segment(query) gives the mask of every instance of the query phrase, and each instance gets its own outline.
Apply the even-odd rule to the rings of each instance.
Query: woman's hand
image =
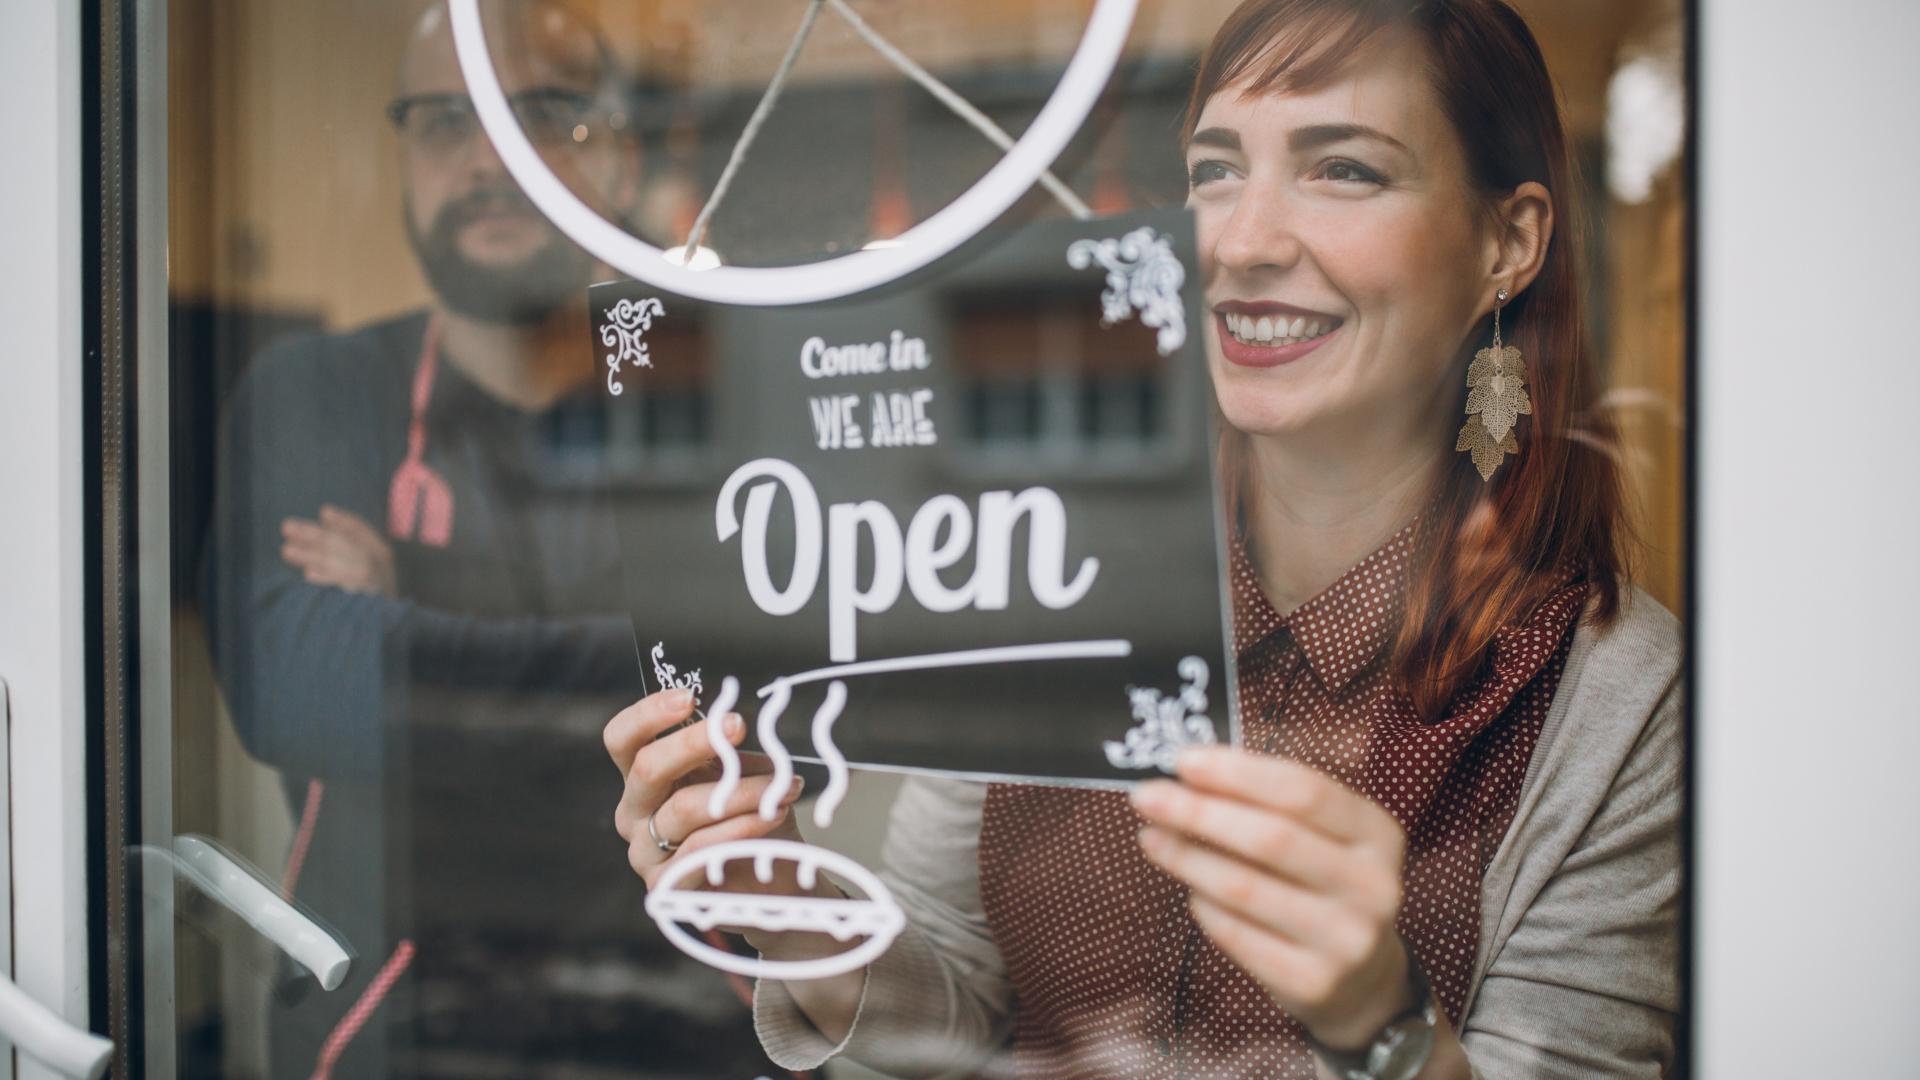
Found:
[[[759,803],[772,779],[769,765],[759,755],[742,755],[742,777],[717,816],[709,812],[709,801],[719,778],[708,727],[719,721],[725,741],[736,746],[744,739],[745,723],[737,713],[703,719],[671,731],[693,716],[693,695],[677,688],[652,694],[617,714],[603,730],[604,745],[626,782],[614,816],[615,829],[628,846],[628,862],[650,889],[656,886],[669,864],[696,851],[726,842],[768,837],[800,839],[789,809],[802,788],[797,776],[772,822],[759,816]],[[732,892],[781,892],[800,894],[796,881],[758,882],[747,863],[731,863],[721,889]],[[674,850],[663,850],[656,838]]]
[[[625,779],[625,789],[615,812],[615,828],[628,845],[628,862],[652,890],[673,861],[720,843],[766,837],[801,840],[790,811],[802,788],[797,776],[772,822],[759,817],[758,805],[771,781],[770,766],[760,755],[741,755],[742,778],[718,815],[709,814],[709,803],[718,775],[707,726],[718,721],[727,743],[738,746],[745,736],[745,724],[739,714],[706,718],[673,731],[693,716],[693,696],[685,690],[668,690],[648,696],[615,716],[602,732],[606,749]],[[794,1001],[829,1040],[843,1041],[859,1008],[866,983],[863,970],[788,985]],[[748,859],[729,862],[720,891],[839,898],[843,896],[821,874],[811,889],[801,888],[792,863],[778,864],[771,881],[759,881]],[[749,929],[742,931],[749,944],[772,960],[805,960],[834,955],[851,947],[824,934],[798,932],[768,933]],[[701,873],[685,883],[691,887],[704,887],[708,879]],[[674,849],[663,851],[654,836]]]
[[[348,511],[327,505],[321,507],[318,520],[288,518],[282,521],[282,559],[302,573],[308,583],[334,586],[349,592],[394,596],[398,590],[392,549],[386,539],[365,520]]]
[[[1191,888],[1191,907],[1199,925],[1222,951],[1265,987],[1275,1001],[1325,1045],[1345,1049],[1362,1047],[1411,1002],[1407,956],[1394,928],[1401,902],[1403,831],[1384,810],[1331,778],[1296,762],[1222,746],[1183,752],[1176,769],[1179,779],[1144,782],[1132,794],[1135,807],[1150,823],[1139,839],[1149,860]]]

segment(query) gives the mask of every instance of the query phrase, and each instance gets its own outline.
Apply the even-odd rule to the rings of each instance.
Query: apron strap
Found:
[[[426,443],[426,419],[437,371],[440,319],[437,314],[429,317],[411,387],[411,410],[406,457],[394,473],[390,486],[388,525],[389,535],[398,540],[415,540],[428,546],[445,547],[450,542],[454,509],[453,494],[445,479],[423,460]]]

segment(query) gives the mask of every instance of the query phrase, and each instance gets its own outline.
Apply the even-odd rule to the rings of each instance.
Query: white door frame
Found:
[[[84,737],[86,716],[82,438],[81,45],[80,5],[69,0],[9,0],[0,10],[0,223],[5,249],[0,255],[0,671],[12,688],[11,767],[14,979],[29,995],[82,1027],[88,1022],[88,980]],[[50,1076],[39,1066],[23,1060],[21,1077]]]
[[[1920,321],[1920,202],[1911,179],[1920,167],[1920,73],[1910,54],[1920,35],[1920,6],[1909,0],[1858,0],[1812,5],[1785,0],[1702,0],[1700,16],[1699,268],[1697,674],[1695,1029],[1702,1077],[1913,1076],[1913,1032],[1920,1006],[1920,703],[1915,674],[1920,665]]]

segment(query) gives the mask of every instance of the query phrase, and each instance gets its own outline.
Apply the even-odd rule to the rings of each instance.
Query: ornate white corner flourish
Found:
[[[1125,736],[1124,742],[1107,741],[1103,744],[1108,761],[1116,768],[1133,769],[1157,768],[1171,774],[1180,748],[1216,743],[1217,738],[1212,720],[1206,714],[1209,667],[1201,657],[1191,656],[1182,659],[1176,668],[1184,683],[1178,694],[1169,697],[1156,688],[1127,687],[1127,692],[1136,724]]]
[[[697,703],[703,691],[701,672],[698,668],[681,673],[675,665],[666,662],[664,658],[664,642],[657,642],[650,652],[649,659],[660,690],[675,689],[691,690]]]
[[[675,947],[710,966],[744,976],[775,980],[820,979],[861,969],[885,952],[905,925],[905,915],[879,876],[846,856],[827,849],[787,840],[756,839],[729,842],[692,852],[672,862],[648,894],[644,907]],[[683,923],[705,932],[716,927],[754,929],[768,932],[799,931],[825,933],[842,942],[865,936],[857,946],[833,956],[801,961],[779,961],[741,956],[703,942],[685,929]],[[831,898],[714,891],[725,881],[727,864],[748,861],[758,882],[771,883],[777,862],[791,862],[800,888],[813,889],[821,869],[829,870],[862,892],[863,898]],[[681,887],[683,882],[704,870],[706,889]]]
[[[664,306],[658,298],[648,297],[637,301],[623,297],[606,311],[606,321],[601,325],[600,336],[603,345],[613,350],[605,355],[607,387],[610,395],[619,396],[625,388],[616,378],[624,364],[650,368],[652,364],[648,346],[643,339],[654,318],[664,315]]]
[[[1070,244],[1066,258],[1074,269],[1085,269],[1097,262],[1106,270],[1107,288],[1102,292],[1103,326],[1125,321],[1137,312],[1143,325],[1157,329],[1157,350],[1162,356],[1174,354],[1186,341],[1185,311],[1181,293],[1185,278],[1184,267],[1172,249],[1172,239],[1145,225],[1118,238],[1082,239]]]

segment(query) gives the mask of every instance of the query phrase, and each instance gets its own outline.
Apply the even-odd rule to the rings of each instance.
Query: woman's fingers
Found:
[[[1256,754],[1237,748],[1214,746],[1189,749],[1181,754],[1176,766],[1178,778],[1198,789],[1284,813],[1340,841],[1389,848],[1397,858],[1401,834],[1396,822],[1376,805],[1325,774],[1290,759]]]
[[[669,689],[649,695],[618,713],[603,729],[603,742],[613,762],[623,775],[629,772],[639,750],[668,729],[689,719],[693,714],[693,694],[684,689]],[[742,772],[749,775],[772,770],[771,761],[763,754],[744,752],[740,755]]]
[[[676,776],[666,771],[672,762],[657,759],[657,753],[670,753],[672,740],[683,740],[688,731],[706,732],[705,721],[661,738],[639,752],[624,778],[623,789],[614,817],[616,833],[631,843],[636,839],[636,829],[668,800],[676,787],[711,781],[718,778],[719,773],[710,760],[693,764]]]
[[[615,830],[630,843],[635,840],[635,826],[657,810],[679,785],[710,779],[714,775],[711,767],[712,747],[705,742],[710,718],[655,739],[635,754],[624,778],[623,792],[615,814]],[[731,741],[737,742],[744,733],[744,725],[735,714],[730,714],[723,728]]]
[[[1261,973],[1260,980],[1270,993],[1291,1008],[1305,1010],[1322,1007],[1338,993],[1341,974],[1324,957],[1313,950],[1266,931],[1261,925],[1206,897],[1196,894],[1189,901],[1197,924],[1213,943],[1242,969]]]
[[[1233,799],[1206,793],[1179,783],[1161,780],[1144,783],[1135,788],[1132,797],[1136,810],[1150,823],[1198,840],[1317,891],[1347,891],[1360,886],[1368,875],[1365,864],[1369,857],[1284,814]]]
[[[636,753],[627,774],[629,791],[648,812],[662,803],[689,773],[713,760],[714,751],[709,739],[709,728],[718,721],[724,740],[736,746],[745,735],[745,725],[738,713],[729,713],[723,718],[709,717],[655,739]]]
[[[725,801],[718,815],[709,813],[710,800],[716,785],[712,783],[689,784],[674,791],[652,814],[653,830],[661,839],[671,844],[679,844],[700,829],[735,816],[758,813],[760,800],[771,783],[772,776],[764,774],[743,779]],[[794,777],[780,805],[784,809],[799,798],[804,784],[799,777]]]
[[[637,752],[667,729],[686,720],[692,715],[694,699],[690,691],[682,689],[669,689],[649,695],[619,712],[603,729],[603,743],[616,767],[623,777],[630,772]]]
[[[666,867],[703,849],[727,842],[759,838],[778,831],[787,825],[790,809],[784,806],[773,821],[766,821],[754,813],[735,815],[697,829],[682,840],[671,855],[662,853],[642,826],[629,843],[629,863],[650,889],[655,887]],[[688,881],[688,886],[705,887],[704,878],[698,882]]]
[[[1176,768],[1182,782],[1152,781],[1134,789],[1134,805],[1151,825],[1141,833],[1142,850],[1151,861],[1188,886],[1195,918],[1213,941],[1266,988],[1289,1013],[1319,1035],[1344,1034],[1357,1005],[1381,997],[1379,988],[1402,985],[1393,965],[1405,962],[1394,928],[1401,901],[1402,836],[1398,824],[1383,810],[1326,776],[1294,762],[1223,747],[1183,752]]]
[[[1325,895],[1300,886],[1233,857],[1216,852],[1165,829],[1149,825],[1140,836],[1143,851],[1153,863],[1188,885],[1194,894],[1227,909],[1243,919],[1303,947],[1337,956],[1357,964],[1377,948],[1381,921],[1352,910]]]

